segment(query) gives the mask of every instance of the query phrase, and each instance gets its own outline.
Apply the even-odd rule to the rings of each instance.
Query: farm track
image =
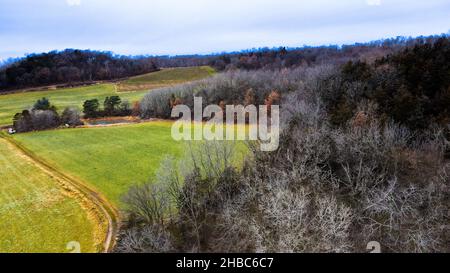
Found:
[[[0,137],[2,137],[26,156],[37,166],[46,171],[68,183],[88,199],[92,204],[96,211],[104,217],[108,223],[107,232],[103,244],[102,252],[107,253],[112,251],[116,241],[117,234],[119,227],[119,214],[116,208],[104,197],[83,182],[60,171],[41,159],[32,152],[16,141],[9,136],[0,133]]]

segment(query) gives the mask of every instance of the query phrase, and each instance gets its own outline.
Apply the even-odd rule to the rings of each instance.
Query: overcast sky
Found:
[[[22,56],[27,53],[44,52],[56,49],[72,48],[106,50],[121,54],[176,54],[209,53],[262,47],[315,45],[353,43],[398,36],[413,36],[448,33],[450,29],[450,0],[319,0],[0,0],[0,59]]]

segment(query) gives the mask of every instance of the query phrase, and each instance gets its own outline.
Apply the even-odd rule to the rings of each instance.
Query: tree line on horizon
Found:
[[[109,52],[100,52],[96,51],[68,49],[60,52],[56,51],[40,54],[32,54],[15,62],[4,65],[0,70],[0,92],[14,89],[44,86],[58,84],[69,84],[82,83],[106,80],[113,80],[156,71],[159,69],[154,62],[147,58],[135,58],[120,56],[116,56]]]
[[[201,66],[208,65],[219,71],[238,70],[252,70],[267,69],[271,70],[328,63],[332,60],[337,64],[342,64],[354,60],[363,60],[372,62],[381,57],[418,45],[435,42],[440,38],[447,38],[447,34],[433,36],[412,38],[400,37],[350,45],[339,46],[335,45],[314,47],[286,48],[287,47],[254,49],[227,53],[204,55],[158,56],[118,56],[108,52],[70,49],[39,54],[32,54],[24,58],[8,62],[0,67],[0,93],[10,90],[29,87],[45,86],[55,84],[64,84],[81,83],[105,80],[113,80],[156,71],[160,68],[175,67]]]
[[[343,64],[352,60],[364,60],[372,62],[381,57],[398,52],[405,48],[410,48],[415,46],[429,43],[433,43],[441,38],[448,38],[449,34],[441,34],[443,35],[423,36],[413,38],[400,36],[395,38],[383,39],[365,43],[358,43],[340,46],[336,45],[320,46],[286,47],[268,48],[268,47],[216,54],[206,55],[164,56],[153,57],[153,61],[160,67],[178,67],[208,65],[219,71],[238,70],[248,70],[293,68],[301,66],[305,66],[325,64],[329,64],[331,59],[335,64]]]

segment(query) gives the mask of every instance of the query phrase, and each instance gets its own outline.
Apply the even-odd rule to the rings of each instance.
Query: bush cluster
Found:
[[[122,101],[119,96],[109,96],[111,97],[106,97],[103,103],[103,109],[100,109],[100,104],[98,99],[94,99],[85,101],[83,105],[83,109],[84,117],[87,118],[108,117],[115,116],[128,116],[133,114],[133,109],[128,101]]]
[[[79,111],[75,108],[68,107],[64,109],[61,115],[59,115],[55,106],[51,105],[50,101],[46,98],[42,98],[37,101],[34,105],[32,109],[28,110],[24,110],[20,113],[18,113],[14,116],[13,123],[13,127],[15,131],[19,133],[24,132],[44,130],[56,128],[60,126],[77,126],[82,124]]]

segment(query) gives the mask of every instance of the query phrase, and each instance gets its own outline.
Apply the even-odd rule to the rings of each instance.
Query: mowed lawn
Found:
[[[12,120],[14,115],[22,110],[31,108],[37,100],[43,97],[49,98],[52,104],[54,105],[61,111],[68,106],[78,107],[81,111],[83,102],[89,99],[99,99],[101,104],[106,97],[116,95],[120,96],[123,100],[127,100],[131,103],[138,101],[150,90],[201,79],[208,77],[215,73],[211,67],[188,67],[186,68],[171,68],[131,78],[118,84],[99,84],[90,86],[73,88],[64,88],[53,90],[44,91],[26,92],[4,95],[0,95],[0,126],[5,125],[12,125]]]
[[[131,185],[140,183],[147,182],[159,167],[162,160],[169,155],[176,157],[183,155],[183,143],[174,141],[171,136],[171,122],[153,122],[129,125],[108,127],[68,129],[19,134],[13,137],[35,154],[58,169],[91,185],[116,205],[120,205],[120,196],[127,191]]]
[[[78,201],[70,196],[49,174],[37,167],[17,149],[4,139],[0,138],[0,252],[4,253],[13,252],[70,252],[65,248],[69,242],[76,241],[80,243],[82,252],[95,252],[99,250],[95,245],[102,242],[95,242],[94,236],[96,227]]]

